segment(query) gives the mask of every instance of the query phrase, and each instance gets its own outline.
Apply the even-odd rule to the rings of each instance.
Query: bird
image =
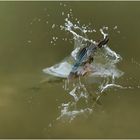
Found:
[[[105,38],[96,43],[90,42],[90,44],[86,45],[87,46],[82,48],[82,50],[81,48],[77,54],[76,58],[76,62],[74,63],[72,68],[68,76],[68,79],[72,79],[76,78],[80,76],[84,76],[92,71],[92,67],[91,64],[94,60],[94,55],[97,49],[99,48],[99,49],[101,48],[108,43],[109,39],[108,35],[107,35],[104,37]]]

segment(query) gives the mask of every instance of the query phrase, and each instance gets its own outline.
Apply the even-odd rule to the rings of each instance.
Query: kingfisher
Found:
[[[108,43],[109,39],[108,35],[107,35],[104,37],[105,38],[96,43],[91,42],[90,44],[85,47],[84,47],[80,50],[79,51],[77,54],[76,59],[76,61],[73,66],[68,76],[68,79],[72,79],[80,76],[83,76],[91,72],[92,72],[92,67],[91,63],[92,63],[94,59],[94,55],[97,49],[99,48],[99,49],[101,48]]]

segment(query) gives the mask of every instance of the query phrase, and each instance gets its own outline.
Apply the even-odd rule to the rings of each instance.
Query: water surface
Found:
[[[140,112],[139,110],[140,104],[139,100],[140,96],[139,92],[140,80],[140,72],[139,40],[140,24],[140,2],[0,2],[0,58],[1,67],[0,70],[0,124],[0,138],[140,138],[139,130]],[[75,19],[76,17],[83,24],[87,25],[91,22],[91,27],[97,30],[104,26],[108,26],[110,38],[109,47],[121,55],[123,60],[116,66],[125,73],[123,76],[119,78],[117,82],[121,85],[127,87],[126,89],[113,88],[106,90],[100,100],[100,104],[96,104],[93,111],[90,113],[79,114],[72,122],[57,119],[61,114],[62,105],[67,103],[73,101],[73,97],[68,94],[63,88],[64,82],[59,81],[46,83],[42,82],[47,76],[42,71],[43,68],[51,66],[57,63],[70,54],[73,49],[73,43],[66,39],[65,38],[71,39],[71,35],[53,26],[60,25],[64,25],[66,16],[65,14],[70,12],[71,8]],[[98,33],[89,34],[89,37],[97,40],[102,36]],[[85,106],[84,102],[80,101],[80,106]],[[57,41],[52,40],[54,36],[58,37]],[[119,27],[116,31],[112,30],[115,26]],[[93,94],[96,91],[92,90]]]

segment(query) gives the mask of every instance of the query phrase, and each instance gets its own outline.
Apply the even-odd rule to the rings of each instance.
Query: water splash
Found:
[[[101,94],[105,91],[110,88],[119,88],[123,89],[123,86],[116,84],[116,79],[117,79],[123,75],[123,72],[117,68],[116,64],[122,60],[122,57],[114,51],[109,48],[109,46],[105,45],[99,50],[95,53],[94,60],[92,64],[93,72],[86,77],[84,78],[79,77],[79,79],[77,79],[71,82],[67,78],[72,68],[74,63],[75,63],[77,54],[81,48],[86,47],[89,42],[92,43],[96,44],[97,43],[94,39],[89,39],[87,33],[93,33],[97,32],[97,30],[89,28],[90,27],[85,25],[80,25],[80,21],[78,21],[78,18],[76,23],[73,23],[70,19],[72,12],[71,10],[71,14],[67,14],[67,18],[65,18],[65,23],[64,25],[60,25],[60,30],[64,30],[72,35],[72,39],[74,43],[74,48],[70,55],[59,63],[55,65],[48,68],[43,69],[43,71],[47,74],[61,78],[65,78],[63,87],[66,92],[73,98],[70,102],[66,103],[62,103],[61,107],[60,108],[61,112],[59,118],[58,116],[57,120],[67,120],[71,122],[74,118],[81,114],[88,114],[92,113],[95,103],[94,105],[89,103],[90,97],[90,93],[93,92],[97,95],[96,98],[95,102],[97,102],[101,96]],[[109,27],[105,26],[104,26],[98,30],[100,31],[104,39],[108,34],[107,30],[108,32]],[[89,91],[88,89],[88,85],[91,85],[96,83],[97,87],[96,89],[95,87],[95,91]],[[114,29],[117,29],[117,26],[115,26]],[[62,13],[63,15],[66,13]]]
[[[62,120],[64,122],[70,122],[76,118],[78,116],[83,114],[83,115],[87,114],[91,114],[93,110],[89,108],[81,109],[77,110],[76,107],[75,108],[76,104],[70,102],[65,104],[63,103],[61,106],[61,115],[56,119],[58,120]],[[71,111],[70,107],[71,109],[74,105],[75,109],[72,109]]]

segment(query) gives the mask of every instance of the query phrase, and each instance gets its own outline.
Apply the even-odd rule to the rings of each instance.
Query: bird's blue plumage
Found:
[[[70,73],[70,74],[74,73],[75,74],[80,70],[81,70],[83,66],[87,63],[88,63],[90,64],[93,60],[94,53],[95,53],[97,48],[100,48],[107,43],[109,39],[107,35],[106,38],[102,40],[97,44],[91,43],[90,45],[83,48],[79,51],[77,55],[75,64],[74,64]]]

